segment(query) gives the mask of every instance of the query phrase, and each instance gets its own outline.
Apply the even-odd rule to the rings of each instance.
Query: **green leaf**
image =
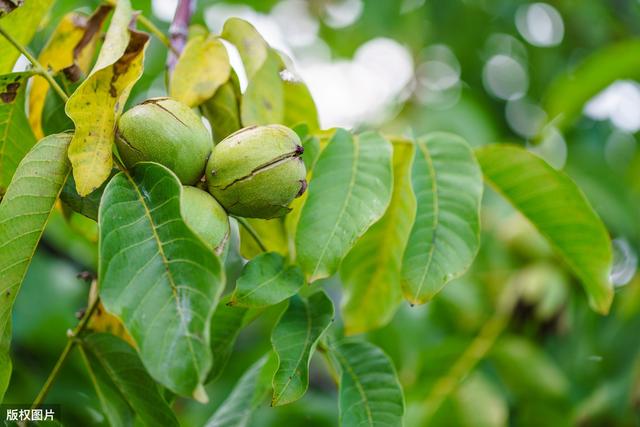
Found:
[[[101,197],[108,182],[103,183],[103,185],[85,197],[79,195],[76,190],[75,182],[72,175],[70,175],[67,180],[60,195],[60,199],[69,207],[74,211],[82,215],[95,221],[98,221],[98,214]],[[118,169],[113,169],[110,176],[114,176],[118,171]]]
[[[535,226],[561,256],[574,273],[581,281],[587,293],[591,307],[599,313],[606,314],[609,310],[613,297],[613,287],[609,277],[612,260],[611,244],[606,228],[576,184],[565,173],[556,170],[539,157],[519,147],[499,144],[482,147],[476,150],[476,155],[481,165],[487,183],[503,196]]]
[[[272,406],[278,406],[293,402],[302,397],[308,388],[309,376],[309,362],[319,340],[332,323],[334,314],[333,304],[329,297],[322,291],[312,294],[307,300],[297,296],[290,299],[288,307],[272,331],[271,340],[274,350],[278,357],[278,368],[273,377],[273,392]]]
[[[405,298],[413,304],[422,304],[430,300],[448,282],[464,273],[471,264],[477,253],[479,246],[479,214],[483,188],[481,171],[470,147],[463,139],[452,134],[434,133],[417,140],[416,153],[411,180],[417,203],[416,216],[402,261],[402,284]]]
[[[280,254],[273,252],[269,252],[258,255],[246,264],[236,283],[236,288],[231,298],[230,304],[245,307],[264,307],[276,304],[296,294],[305,282],[303,273],[298,265],[287,265],[286,259]]]
[[[256,74],[266,60],[270,49],[268,44],[253,26],[246,21],[238,18],[230,18],[225,23],[221,35],[221,37],[233,44],[237,48],[243,63],[248,79]]]
[[[383,215],[390,201],[392,188],[392,151],[391,144],[377,133],[368,132],[354,137],[345,130],[338,130],[321,154],[315,166],[306,201],[301,212],[295,235],[295,244],[298,261],[311,281],[330,276],[336,272],[342,259],[369,227]]]
[[[284,117],[284,94],[283,83],[280,77],[280,68],[281,64],[280,59],[274,51],[270,50],[268,55],[261,67],[250,78],[241,102],[241,120],[243,126],[264,125],[276,123],[283,123]]]
[[[214,141],[219,142],[234,132],[241,128],[240,117],[240,108],[241,96],[239,84],[236,74],[232,71],[228,81],[218,88],[213,97],[205,101],[201,106],[201,111],[211,125]]]
[[[40,23],[49,9],[53,2],[52,0],[27,0],[23,5],[15,9],[8,15],[0,16],[0,27],[6,31],[19,43],[23,46],[27,46],[37,31]],[[10,73],[21,53],[7,40],[0,35],[0,74]]]
[[[4,194],[20,162],[36,141],[25,114],[25,96],[28,78],[32,76],[33,72],[22,72],[18,73],[12,73],[0,76],[0,195]]]
[[[568,127],[581,113],[585,104],[594,96],[613,82],[620,79],[640,79],[640,39],[630,39],[615,44],[609,45],[595,52],[588,57],[574,70],[558,78],[547,88],[544,100],[544,106],[550,121],[555,126],[561,129]]]
[[[22,160],[6,193],[0,204],[0,278],[0,347],[0,362],[9,361],[9,354],[11,334],[11,311],[22,282],[54,205],[69,172],[69,165],[66,154],[71,135],[52,135],[40,141]],[[5,391],[10,371],[10,364],[1,363],[0,372],[0,402]]]
[[[212,357],[212,366],[207,378],[207,383],[216,380],[223,371],[231,355],[237,337],[242,328],[247,324],[251,317],[249,309],[241,307],[235,307],[228,304],[230,300],[230,295],[220,300],[211,320],[211,326],[210,345]]]
[[[226,49],[218,38],[211,36],[198,36],[189,40],[179,58],[171,77],[170,88],[170,96],[192,107],[198,106],[213,96],[219,87],[229,79],[231,69]]]
[[[340,377],[339,396],[340,425],[345,427],[358,426],[380,427],[384,426],[393,427],[402,426],[405,406],[403,392],[391,360],[380,349],[369,343],[352,340],[345,340],[332,347],[332,354],[339,362],[342,372]]]
[[[345,290],[342,302],[342,314],[346,335],[362,333],[383,326],[390,321],[402,300],[401,277],[402,255],[405,249],[415,217],[416,200],[411,188],[411,167],[414,158],[415,146],[410,140],[393,140],[393,192],[390,204],[382,218],[370,228],[347,255],[340,268],[340,274]]]
[[[270,378],[273,373],[275,358],[264,356],[247,370],[238,382],[230,394],[206,423],[204,427],[249,427],[253,413],[266,399],[270,390]]]
[[[122,172],[111,179],[103,193],[99,214],[101,258],[99,268],[102,301],[106,309],[121,319],[136,342],[142,361],[154,379],[178,394],[191,395],[199,389],[210,368],[209,323],[224,284],[224,277],[219,260],[182,220],[179,203],[182,187],[174,174],[164,167],[154,163],[140,163],[134,167],[132,176]]]
[[[75,91],[66,104],[65,111],[75,124],[75,133],[69,149],[69,157],[73,166],[73,173],[78,193],[82,196],[87,195],[102,185],[110,175],[112,167],[112,150],[117,119],[121,114],[132,87],[142,74],[144,54],[149,38],[147,34],[128,29],[133,14],[129,0],[119,0],[117,4],[96,63],[90,74]]]
[[[283,63],[286,64],[286,68],[279,74],[283,82],[284,104],[284,124],[292,128],[296,126],[303,125],[307,126],[306,133],[314,133],[320,128],[317,108],[312,96],[307,86],[297,73],[295,73],[293,63],[287,55],[281,52],[278,52]],[[300,135],[301,140],[304,140],[306,135]]]
[[[134,349],[121,339],[109,334],[96,333],[89,335],[82,339],[81,349],[90,377],[107,418],[111,425],[133,425],[134,415],[145,425],[152,426],[179,426],[178,422],[167,402],[163,398],[157,385],[146,371]]]

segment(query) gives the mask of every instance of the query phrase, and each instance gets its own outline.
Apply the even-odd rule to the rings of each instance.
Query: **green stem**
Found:
[[[244,227],[245,229],[251,236],[263,252],[267,252],[267,249],[265,245],[260,237],[255,230],[248,222],[246,219],[239,217],[234,217],[238,223]]]
[[[141,14],[138,14],[137,19],[136,17],[138,23],[158,39],[162,43],[173,52],[176,52],[169,39],[152,21]],[[117,2],[116,0],[105,0],[105,2],[111,6],[115,7]]]
[[[171,43],[169,39],[159,28],[155,26],[151,20],[140,14],[137,19],[141,26],[147,30],[169,49],[173,52],[177,54],[176,50]]]
[[[515,300],[513,294],[509,293],[506,297],[498,306],[493,316],[483,325],[478,334],[452,366],[445,376],[439,378],[433,386],[422,405],[424,409],[420,419],[425,425],[433,417],[449,395],[455,391],[461,382],[487,354],[508,324],[510,319]]]
[[[23,46],[11,35],[4,29],[0,26],[0,34],[5,38],[19,51],[30,61],[37,73],[48,81],[50,85],[65,103],[68,101],[68,96],[51,75],[27,49]]]
[[[67,342],[62,352],[39,393],[30,408],[34,409],[41,405],[46,397],[58,376],[61,370],[61,369],[69,355],[78,342],[77,337],[84,331],[88,324],[91,317],[95,311],[99,303],[99,298],[95,298],[91,305],[87,310],[76,328],[68,334]]]
[[[323,343],[319,343],[317,349],[322,355],[326,363],[327,369],[328,372],[337,386],[339,386],[340,382],[340,377],[336,368],[335,363],[330,354],[329,350]]]

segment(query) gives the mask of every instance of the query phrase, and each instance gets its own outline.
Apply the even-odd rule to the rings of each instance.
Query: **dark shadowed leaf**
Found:
[[[110,334],[96,333],[87,336],[82,341],[81,349],[91,379],[105,414],[111,425],[133,425],[134,415],[146,426],[179,426],[178,422],[167,402],[163,398],[157,385],[144,368],[135,350],[122,340]]]
[[[273,354],[269,356],[265,356],[249,368],[239,380],[227,398],[220,406],[204,426],[209,427],[247,427],[251,426],[251,418],[256,409],[265,402],[271,388],[270,381],[272,375],[275,368],[275,358]]]

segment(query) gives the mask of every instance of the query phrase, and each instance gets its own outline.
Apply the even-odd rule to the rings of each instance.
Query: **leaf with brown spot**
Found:
[[[109,177],[112,167],[112,151],[115,127],[131,89],[142,73],[144,54],[149,39],[149,35],[127,28],[133,16],[130,1],[122,0],[118,2],[101,50],[95,65],[89,76],[72,95],[66,105],[66,113],[74,122],[76,130],[69,149],[69,157],[73,167],[73,173],[78,193],[82,196],[89,194],[101,185]]]
[[[28,78],[32,76],[33,72],[19,72],[0,76],[0,195],[4,194],[17,168],[19,163],[36,141],[27,121],[24,109],[25,91],[27,84]]]
[[[69,80],[76,81],[88,71],[92,59],[103,22],[112,8],[104,5],[98,8],[91,17],[75,12],[65,15],[54,30],[52,35],[38,57],[38,61],[46,68],[54,72],[64,71]],[[45,102],[49,87],[48,83],[42,76],[34,76],[29,96],[29,121],[37,139],[44,137],[42,126],[42,116]]]

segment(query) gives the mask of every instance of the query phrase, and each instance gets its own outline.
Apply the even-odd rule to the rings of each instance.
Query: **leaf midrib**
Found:
[[[351,365],[341,352],[340,349],[334,353],[338,358],[341,364],[347,371],[347,372],[354,382],[364,404],[366,414],[368,422],[368,425],[373,427],[373,417],[372,415],[369,401],[365,391],[361,383],[360,382],[356,373],[351,366]]]
[[[339,214],[325,243],[311,275],[314,278],[323,260],[327,249],[337,230],[338,225],[343,217],[349,202],[352,196],[355,185],[358,165],[360,160],[360,155],[359,137],[351,137],[352,145],[353,145],[354,157],[351,173],[351,177],[348,188],[347,194],[344,200]]]
[[[304,306],[307,323],[306,334],[303,347],[297,361],[294,366],[293,374],[289,376],[288,380],[287,380],[278,396],[273,399],[274,404],[278,402],[285,392],[291,383],[299,367],[306,352],[307,347],[310,343],[309,342],[310,334],[311,336],[312,321],[309,308],[307,301],[301,300]]]
[[[433,232],[427,262],[425,266],[417,289],[414,296],[414,301],[419,301],[419,297],[424,285],[427,275],[430,271],[436,246],[436,241],[437,229],[439,225],[439,200],[437,178],[437,174],[432,159],[425,141],[417,144],[420,150],[428,164],[430,179],[431,177],[432,185],[433,211],[434,211],[432,224]]]
[[[185,321],[185,317],[178,300],[176,289],[177,287],[171,270],[169,267],[169,263],[164,251],[161,239],[160,238],[156,231],[156,226],[150,211],[146,205],[145,200],[136,183],[128,173],[123,171],[123,173],[134,189],[150,223],[152,233],[158,248],[158,252],[161,256],[163,265],[167,273],[167,277],[171,286],[172,296],[175,301],[176,309],[180,317],[181,321]],[[189,333],[184,335],[188,344],[191,358],[194,366],[199,374],[200,371],[200,367],[195,356],[195,353]]]

